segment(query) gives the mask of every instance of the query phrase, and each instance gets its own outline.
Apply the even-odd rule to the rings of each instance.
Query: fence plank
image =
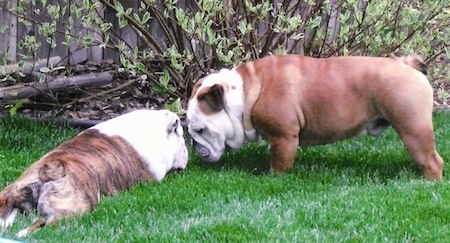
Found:
[[[130,26],[126,26],[122,28],[119,27],[119,23],[116,16],[116,12],[109,10],[111,9],[106,9],[104,13],[105,15],[104,17],[106,21],[112,23],[114,27],[115,32],[120,33],[120,41],[124,41],[131,50],[136,47],[138,43],[138,36],[136,32]],[[136,13],[139,6],[140,1],[136,0],[120,1],[124,8],[125,9],[132,8],[134,13]],[[104,58],[107,59],[119,60],[119,54],[116,50],[106,49],[104,52]]]
[[[7,56],[10,54],[6,53],[8,48],[9,36],[7,32],[5,33],[0,33],[0,57],[3,58],[6,54]],[[0,28],[4,28],[2,27],[9,22],[10,17],[9,14],[2,8],[7,8],[8,3],[4,1],[3,0],[0,4],[1,9],[0,10]]]
[[[103,53],[104,49],[102,49],[98,46],[92,46],[88,48],[87,58],[91,61],[98,62],[102,60],[103,60]],[[103,4],[98,1],[97,2],[99,3],[99,7],[97,8],[97,12],[98,12],[100,16],[104,16],[104,8]],[[93,33],[93,38],[96,40],[103,41],[103,39],[101,33],[97,32]]]
[[[10,62],[16,62],[17,40],[17,18],[9,13],[5,9],[16,9],[17,1],[0,1],[0,28],[3,28],[3,26],[8,26],[4,33],[0,33],[0,58],[5,58]]]
[[[54,34],[54,38],[57,44],[55,47],[52,47],[50,43],[47,42],[47,36],[43,36],[39,31],[39,27],[37,23],[41,23],[48,22],[48,17],[43,15],[46,11],[45,9],[48,5],[44,7],[38,1],[34,5],[30,2],[26,12],[29,18],[31,18],[34,22],[31,23],[31,25],[26,25],[20,22],[18,24],[18,33],[17,38],[19,43],[27,35],[36,37],[36,41],[40,43],[40,47],[36,50],[36,56],[34,56],[33,52],[25,49],[18,48],[17,51],[18,54],[26,59],[31,59],[46,58],[57,55],[63,57],[65,57],[68,53],[68,48],[65,46],[60,44],[64,39],[64,34],[58,32]],[[62,29],[66,29],[66,22],[61,20],[57,22],[57,28],[61,30]],[[57,4],[60,2],[57,0],[51,0],[46,4]],[[62,17],[63,20],[66,17]]]

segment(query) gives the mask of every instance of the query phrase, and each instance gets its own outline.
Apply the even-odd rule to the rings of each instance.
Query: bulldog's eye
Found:
[[[198,129],[193,130],[198,134],[202,134],[204,131],[204,129],[202,128]]]

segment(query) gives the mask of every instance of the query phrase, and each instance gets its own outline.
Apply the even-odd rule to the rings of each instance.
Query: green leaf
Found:
[[[170,75],[168,71],[164,69],[163,74],[159,79],[159,83],[162,87],[167,88],[170,80]]]
[[[144,73],[147,71],[147,65],[146,67],[143,63],[139,62],[136,62],[135,65],[136,69]]]
[[[249,29],[246,21],[240,21],[237,27],[241,34],[243,35],[247,33],[248,29]]]
[[[88,0],[83,0],[83,5],[84,9],[89,9],[90,5],[90,1]]]
[[[290,39],[297,40],[303,39],[304,38],[304,34],[302,33],[298,33],[300,34],[297,34],[290,36]]]
[[[307,25],[308,30],[309,29],[313,29],[317,27],[321,24],[322,17],[320,16],[318,16],[312,20],[309,21]]]
[[[158,93],[164,93],[165,91],[165,90],[162,86],[158,84],[154,84],[152,87],[152,91],[153,90]]]
[[[21,108],[23,106],[24,100],[22,99],[18,100],[9,110],[9,112],[11,116],[15,116],[17,114],[17,110]]]
[[[49,73],[51,70],[47,67],[42,67],[42,69],[41,67],[39,71],[42,73]]]
[[[167,109],[178,114],[178,115],[182,115],[186,113],[187,112],[183,109],[181,99],[179,98],[178,97],[175,101],[169,104],[165,104],[165,109]]]
[[[145,12],[142,19],[142,24],[144,24],[148,22],[151,18],[151,16],[149,12]]]

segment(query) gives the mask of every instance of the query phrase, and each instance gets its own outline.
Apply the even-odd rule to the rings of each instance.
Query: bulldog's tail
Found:
[[[398,57],[398,58],[406,64],[419,71],[423,73],[423,74],[427,74],[427,66],[424,61],[423,58],[417,55],[413,54],[409,54],[409,55]]]

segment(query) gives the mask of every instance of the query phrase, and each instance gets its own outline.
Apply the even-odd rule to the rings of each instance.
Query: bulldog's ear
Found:
[[[199,94],[197,98],[199,102],[199,104],[204,104],[208,106],[213,112],[218,112],[224,109],[225,105],[224,92],[224,88],[222,85],[218,84],[214,84],[213,86],[204,88]]]
[[[167,130],[166,130],[168,135],[170,135],[175,132],[179,135],[180,131],[178,131],[178,127],[180,123],[180,122],[179,118],[175,117],[174,116],[170,122],[169,122],[167,126]]]
[[[204,78],[205,79],[204,77],[200,79],[194,84],[193,90],[192,88],[190,99],[189,97],[189,101],[190,100],[195,97],[196,94],[198,90],[201,86],[203,82]]]

